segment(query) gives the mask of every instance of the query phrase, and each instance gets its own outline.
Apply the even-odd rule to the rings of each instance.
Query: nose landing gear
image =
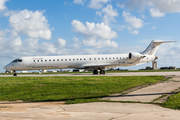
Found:
[[[13,72],[13,76],[17,76],[17,74],[15,70]]]

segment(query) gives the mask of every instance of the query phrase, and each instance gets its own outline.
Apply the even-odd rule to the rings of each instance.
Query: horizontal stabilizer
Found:
[[[155,55],[156,52],[160,44],[164,43],[177,42],[175,41],[167,41],[157,40],[153,40],[150,44],[141,54],[146,55]]]

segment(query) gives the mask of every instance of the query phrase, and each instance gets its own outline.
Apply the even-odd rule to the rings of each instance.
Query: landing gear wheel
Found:
[[[94,74],[98,74],[98,70],[94,70],[93,73]]]
[[[16,71],[14,69],[13,76],[17,76]]]
[[[100,70],[100,74],[105,74],[105,70]]]

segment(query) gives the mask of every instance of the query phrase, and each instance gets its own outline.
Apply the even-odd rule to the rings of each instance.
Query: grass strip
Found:
[[[164,107],[173,109],[177,109],[180,110],[180,92],[176,94],[170,96],[166,102],[159,104],[162,105]]]
[[[0,101],[12,101],[21,100],[29,102],[48,101],[68,101],[74,103],[71,101],[75,101],[75,103],[81,103],[85,101],[92,101],[102,97],[107,96],[114,93],[121,93],[121,92],[131,88],[145,84],[153,84],[160,81],[160,80],[164,79],[164,76],[87,76],[83,76],[81,77],[1,77],[0,80]],[[85,100],[80,100],[83,99]]]

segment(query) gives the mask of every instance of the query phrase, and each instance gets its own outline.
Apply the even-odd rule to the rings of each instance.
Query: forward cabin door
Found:
[[[33,59],[29,57],[27,58],[26,59],[26,67],[29,67],[27,68],[32,67]]]

